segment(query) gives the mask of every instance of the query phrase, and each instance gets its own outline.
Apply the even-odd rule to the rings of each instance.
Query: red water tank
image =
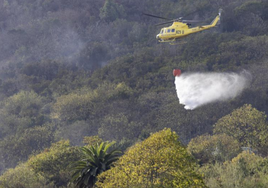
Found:
[[[174,77],[182,75],[181,74],[181,70],[179,69],[174,69],[173,72]]]

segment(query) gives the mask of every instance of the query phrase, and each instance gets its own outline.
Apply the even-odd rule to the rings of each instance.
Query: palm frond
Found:
[[[81,147],[80,149],[83,155],[83,159],[82,160],[75,163],[74,167],[75,171],[73,175],[71,180],[79,187],[81,188],[88,187],[92,187],[95,183],[97,180],[97,176],[104,171],[105,171],[111,168],[112,163],[116,161],[121,153],[119,150],[115,149],[109,152],[108,151],[111,146],[115,144],[115,142],[103,142],[100,144],[98,144],[90,146],[89,148],[85,147]]]

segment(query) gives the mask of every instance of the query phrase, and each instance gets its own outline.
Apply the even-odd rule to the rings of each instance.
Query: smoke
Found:
[[[176,87],[177,95],[181,104],[185,105],[185,109],[190,109],[192,110],[198,107],[212,102],[219,101],[223,101],[234,98],[239,95],[248,84],[251,79],[251,75],[248,71],[244,71],[240,73],[189,73],[183,74],[179,77],[175,77],[175,83]]]

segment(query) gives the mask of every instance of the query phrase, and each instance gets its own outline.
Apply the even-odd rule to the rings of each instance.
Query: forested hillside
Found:
[[[0,187],[75,187],[70,183],[73,170],[72,164],[81,159],[80,146],[89,147],[102,141],[115,141],[117,148],[122,151],[122,156],[116,164],[114,169],[100,176],[108,182],[106,186],[105,181],[96,183],[99,187],[124,187],[124,183],[116,185],[109,182],[120,165],[124,166],[132,151],[142,151],[138,144],[142,143],[150,145],[150,139],[154,138],[153,133],[163,140],[159,145],[165,149],[167,141],[162,136],[172,143],[170,147],[185,152],[182,159],[188,159],[193,168],[185,168],[190,178],[189,182],[170,180],[175,184],[152,184],[148,183],[136,184],[135,180],[131,186],[141,187],[147,185],[158,187],[191,186],[226,187],[267,187],[267,175],[268,161],[267,157],[268,129],[267,115],[268,108],[268,2],[264,0],[134,0],[77,0],[0,0],[0,160]],[[233,72],[248,71],[252,77],[250,84],[237,98],[223,102],[217,102],[202,106],[194,110],[185,110],[177,98],[172,71],[178,67],[184,72]],[[189,36],[176,46],[165,43],[157,43],[155,37],[162,28],[154,25],[162,20],[144,16],[143,12],[171,18],[176,18],[186,15],[185,19],[205,20],[202,24],[209,24],[216,16],[220,8],[224,9],[219,27]],[[180,165],[178,161],[166,166],[172,173],[169,177],[180,178],[173,164]],[[169,157],[178,153],[167,153]],[[180,143],[169,137],[178,138]],[[167,130],[176,131],[171,134]],[[168,181],[164,178],[162,183]]]

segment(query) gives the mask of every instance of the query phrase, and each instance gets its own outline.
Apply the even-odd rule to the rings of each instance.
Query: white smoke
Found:
[[[240,94],[243,90],[243,89],[247,87],[251,77],[250,73],[244,71],[239,74],[235,73],[187,73],[175,78],[175,83],[176,87],[177,95],[181,104],[185,105],[185,109],[190,109],[192,110],[198,107],[212,102],[219,101],[223,101],[234,98]]]

